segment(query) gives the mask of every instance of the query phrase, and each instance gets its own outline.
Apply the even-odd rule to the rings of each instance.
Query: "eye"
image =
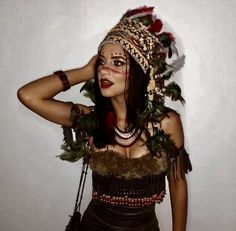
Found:
[[[121,66],[125,65],[125,62],[123,62],[119,60],[115,60],[114,63],[114,65],[118,67]]]
[[[98,60],[98,64],[100,65],[104,65],[104,60],[100,58]]]

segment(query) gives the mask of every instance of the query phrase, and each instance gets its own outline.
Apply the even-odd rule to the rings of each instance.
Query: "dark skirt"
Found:
[[[83,215],[81,223],[81,231],[159,231],[158,223],[155,212],[155,203],[151,206],[139,207],[115,206],[108,204],[103,203],[95,200],[91,200],[91,201]]]

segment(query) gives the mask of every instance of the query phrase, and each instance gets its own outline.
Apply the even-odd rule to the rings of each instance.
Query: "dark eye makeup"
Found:
[[[122,60],[116,58],[112,58],[112,62],[113,66],[118,67],[126,65],[126,62]],[[103,57],[99,57],[98,60],[98,64],[100,65],[104,65],[105,63],[104,58]]]
[[[125,62],[118,60],[114,60],[114,65],[117,66],[122,66],[126,63]]]

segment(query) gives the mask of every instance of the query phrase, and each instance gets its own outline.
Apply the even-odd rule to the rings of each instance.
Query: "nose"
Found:
[[[100,65],[99,72],[102,74],[111,74],[111,69],[106,65],[102,65],[101,67]]]

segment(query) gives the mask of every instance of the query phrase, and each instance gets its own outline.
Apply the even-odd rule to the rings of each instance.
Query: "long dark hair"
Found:
[[[138,126],[137,119],[137,112],[142,113],[146,107],[147,101],[147,91],[148,77],[143,71],[139,64],[129,55],[130,65],[129,77],[127,78],[128,90],[126,101],[127,116],[126,117],[127,128],[136,127]],[[110,99],[111,98],[103,97],[101,94],[98,81],[98,71],[96,71],[95,76],[95,112],[99,123],[98,127],[95,131],[93,138],[93,142],[97,148],[102,148],[109,144],[114,144],[114,131],[107,131],[106,126],[106,116],[109,111],[113,111],[112,105]],[[98,70],[99,60],[96,65],[96,70]]]

